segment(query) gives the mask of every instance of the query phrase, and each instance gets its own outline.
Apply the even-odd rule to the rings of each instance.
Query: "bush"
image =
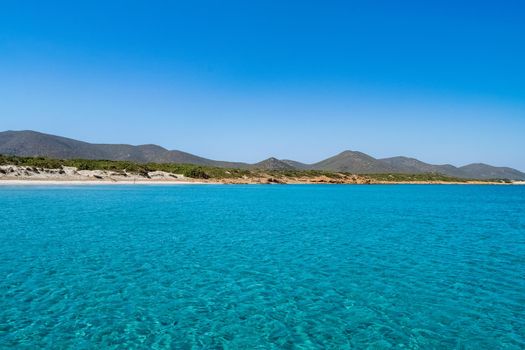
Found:
[[[210,177],[203,169],[199,168],[192,168],[183,172],[183,175],[187,177],[201,179],[209,179]]]

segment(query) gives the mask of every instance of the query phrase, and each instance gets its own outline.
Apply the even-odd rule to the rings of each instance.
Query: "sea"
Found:
[[[485,185],[147,185],[51,186],[0,186],[0,349],[476,349],[525,349],[525,186]]]

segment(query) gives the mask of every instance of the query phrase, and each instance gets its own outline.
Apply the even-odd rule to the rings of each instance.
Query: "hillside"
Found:
[[[291,170],[296,169],[295,167],[283,161],[277,159],[273,157],[271,157],[267,159],[258,163],[253,164],[252,167],[256,169],[273,170]]]
[[[140,145],[136,146],[124,144],[94,144],[58,136],[31,131],[7,131],[0,133],[0,154],[31,157],[40,156],[61,159],[98,159],[131,161],[141,163],[155,162],[160,163],[174,163],[229,167],[248,167],[246,163],[226,162],[211,160],[178,150],[169,150],[156,145]]]
[[[388,164],[394,168],[399,169],[401,173],[412,173],[416,174],[421,173],[439,173],[444,174],[449,176],[462,177],[469,177],[466,174],[456,167],[449,164],[441,165],[434,165],[423,162],[413,158],[398,156],[399,157],[385,158],[379,160],[382,162]]]
[[[56,159],[41,157],[23,157],[0,155],[0,185],[7,184],[46,184],[73,183],[77,184],[88,183],[134,184],[139,183],[195,183],[256,184],[417,184],[510,184],[508,180],[489,181],[465,179],[449,177],[438,174],[379,174],[361,175],[346,173],[311,170],[284,169],[278,170],[264,169],[254,166],[249,169],[226,168],[187,164],[167,163],[137,163],[129,161],[96,160],[76,159]],[[277,159],[262,162],[262,165],[274,163]]]
[[[45,157],[57,159],[74,159],[128,161],[139,163],[166,163],[189,164],[225,168],[279,170],[309,170],[352,173],[357,174],[440,174],[456,178],[525,180],[525,174],[515,169],[504,167],[496,167],[486,164],[478,163],[457,167],[448,164],[442,165],[432,165],[416,159],[402,156],[389,158],[379,159],[358,151],[345,151],[339,154],[313,164],[307,164],[291,160],[282,160],[272,157],[254,164],[212,160],[178,150],[169,150],[157,145],[95,144],[58,136],[31,131],[6,131],[0,133],[0,154],[27,157]]]
[[[311,169],[332,171],[349,172],[360,174],[367,173],[369,174],[374,173],[393,173],[400,172],[400,170],[370,156],[361,152],[351,151],[345,151],[337,155],[311,165]]]
[[[496,179],[500,178],[504,179],[521,180],[525,180],[525,174],[515,169],[507,167],[496,167],[481,163],[476,163],[474,164],[470,164],[459,168],[464,175],[463,177],[477,178],[482,179]]]
[[[453,177],[483,179],[500,179],[525,180],[525,174],[515,169],[504,167],[496,167],[481,163],[471,164],[460,167],[456,167],[449,164],[443,165],[434,165],[422,162],[414,158],[402,157],[395,157],[391,158],[380,159],[381,162],[389,164],[393,167],[398,169],[400,173],[410,173],[414,174],[425,173],[437,173]]]

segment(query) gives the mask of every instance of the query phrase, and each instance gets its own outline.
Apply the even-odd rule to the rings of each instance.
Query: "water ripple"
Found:
[[[195,349],[525,349],[525,187],[500,186],[319,186],[234,186],[18,188],[0,188],[2,202],[0,240],[0,348],[98,349],[102,348]]]

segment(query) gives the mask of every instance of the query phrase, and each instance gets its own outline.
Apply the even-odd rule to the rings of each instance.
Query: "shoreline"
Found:
[[[187,176],[183,173],[178,173],[155,170],[157,171],[130,172],[126,170],[80,170],[75,167],[62,166],[58,168],[39,168],[30,166],[4,165],[0,167],[0,186],[44,186],[48,185],[57,186],[122,185],[168,185],[229,184],[235,185],[260,184],[329,184],[390,185],[512,185],[524,185],[525,181],[506,181],[462,180],[458,178],[448,178],[441,176],[429,177],[414,175],[401,176],[397,175],[366,175],[343,173],[314,173],[302,172],[280,173],[265,171],[259,171],[239,174],[228,171],[221,173],[210,173],[200,172]]]
[[[170,185],[257,185],[266,183],[254,182],[245,182],[237,183],[211,180],[209,181],[184,181],[162,180],[141,180],[137,181],[123,180],[114,181],[110,180],[75,180],[65,179],[61,180],[57,179],[0,179],[0,186],[90,186],[127,185],[151,185],[155,186]],[[278,185],[323,185],[321,184],[330,185],[336,184],[343,185],[433,185],[521,185],[525,185],[525,182],[502,183],[500,182],[485,182],[481,181],[459,182],[429,181],[397,182],[390,182],[380,181],[369,183],[330,183],[308,182],[297,182],[281,183]]]
[[[31,185],[29,186],[50,185],[84,185],[88,186],[91,185],[172,185],[213,184],[211,183],[195,181],[196,182],[188,181],[164,181],[160,180],[144,181],[145,180],[137,181],[130,181],[92,180],[70,180],[66,179],[62,180],[53,179],[47,180],[37,179],[39,180],[27,179],[0,179],[0,186],[10,186],[8,185],[18,186]]]

